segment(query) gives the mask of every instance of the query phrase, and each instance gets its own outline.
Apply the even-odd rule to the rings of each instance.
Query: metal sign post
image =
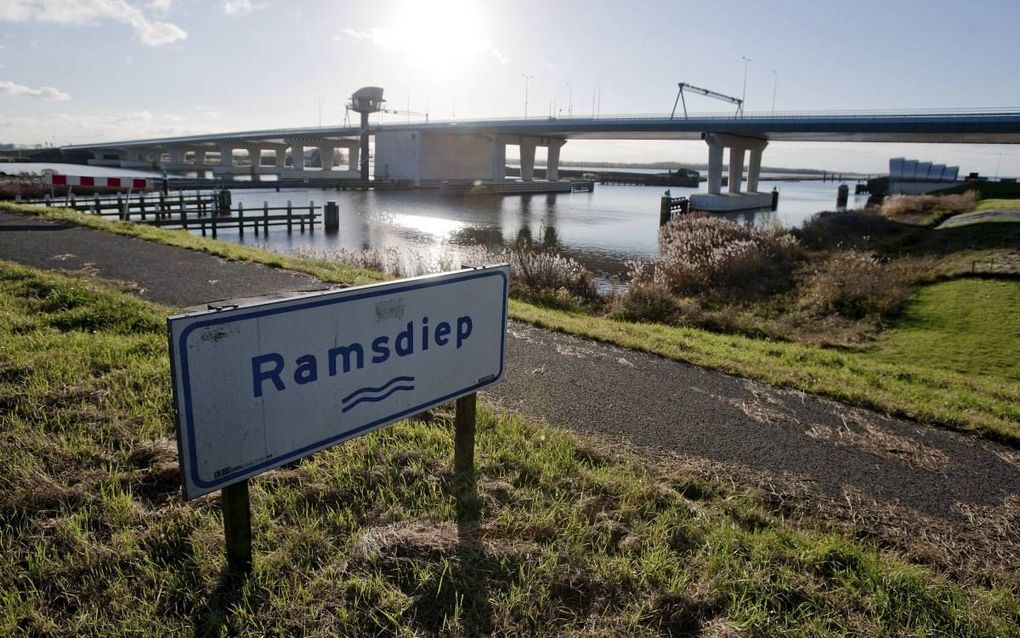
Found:
[[[476,405],[477,393],[472,394],[462,397],[456,401],[454,445],[455,449],[454,464],[456,473],[474,473],[474,445],[476,425]]]
[[[457,400],[455,462],[458,472],[472,471],[476,391],[498,381],[503,373],[509,268],[502,265],[434,275],[171,317],[168,322],[179,453],[184,494],[188,500],[221,489],[230,570],[241,573],[251,570],[251,531],[247,481],[251,477],[452,400]]]
[[[221,492],[221,502],[223,518],[228,571],[232,574],[241,575],[250,573],[253,564],[252,553],[252,539],[249,492],[248,487],[249,481],[246,479],[240,482],[224,487]]]

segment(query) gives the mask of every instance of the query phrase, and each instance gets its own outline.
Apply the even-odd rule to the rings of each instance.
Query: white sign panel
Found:
[[[502,376],[507,314],[509,267],[502,265],[302,296],[255,305],[176,316],[169,319],[170,347],[181,466],[186,498],[194,498],[490,385]]]

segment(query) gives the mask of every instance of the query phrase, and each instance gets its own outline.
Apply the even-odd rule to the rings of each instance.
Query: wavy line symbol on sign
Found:
[[[410,376],[397,376],[381,386],[377,387],[366,387],[356,390],[343,398],[341,403],[343,404],[342,412],[347,412],[359,404],[365,402],[377,402],[382,401],[398,391],[409,391],[414,390],[414,377]]]

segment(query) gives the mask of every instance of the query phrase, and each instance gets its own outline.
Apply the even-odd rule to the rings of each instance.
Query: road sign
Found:
[[[501,265],[301,296],[246,306],[174,316],[168,320],[178,441],[185,494],[190,500],[434,406],[474,392],[499,380],[502,374],[506,327],[509,268]]]

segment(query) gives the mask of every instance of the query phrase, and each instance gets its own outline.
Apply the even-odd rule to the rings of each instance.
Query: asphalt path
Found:
[[[57,223],[39,218],[0,211],[0,258],[39,268],[78,272],[101,278],[135,284],[134,292],[143,298],[178,307],[187,307],[223,300],[263,296],[284,292],[320,290],[328,287],[317,279],[301,274],[252,263],[228,261],[212,255],[87,228]]]
[[[491,402],[549,423],[606,435],[637,445],[770,472],[791,473],[835,498],[849,488],[932,515],[957,518],[970,506],[994,506],[1020,493],[1020,452],[992,442],[894,418],[873,411],[679,362],[510,322],[505,380],[482,394]],[[141,297],[177,307],[200,306],[223,300],[322,289],[328,286],[308,276],[248,263],[227,261],[210,255],[85,228],[62,225],[32,217],[0,212],[0,258],[44,269],[78,272],[127,283]]]

